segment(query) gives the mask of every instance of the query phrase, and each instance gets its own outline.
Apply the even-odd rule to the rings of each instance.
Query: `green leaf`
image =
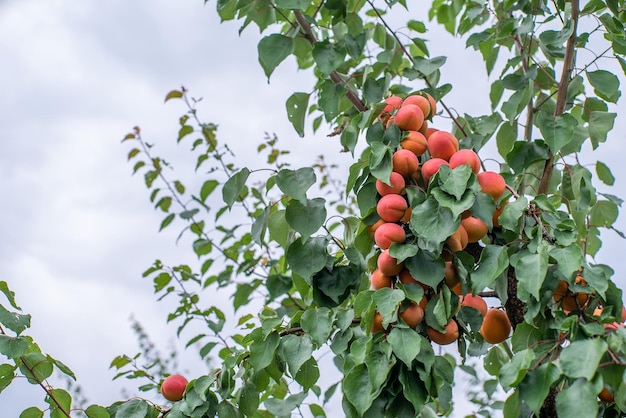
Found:
[[[516,353],[510,361],[502,365],[499,376],[500,382],[505,389],[517,386],[523,379],[525,377],[528,370],[532,365],[535,359],[535,353],[530,349],[526,349]]]
[[[222,190],[223,199],[230,209],[234,203],[242,192],[250,172],[248,168],[245,167],[230,177],[225,183]]]
[[[468,164],[464,164],[454,169],[451,169],[447,166],[442,166],[439,171],[439,181],[441,190],[453,196],[458,200],[462,198],[468,188],[468,184],[472,174],[472,169]]]
[[[290,200],[287,206],[285,216],[286,221],[293,229],[301,234],[304,239],[308,238],[320,228],[326,219],[327,212],[326,211],[324,198],[315,198],[313,199],[307,199],[305,205],[297,200]]]
[[[371,351],[364,361],[367,367],[372,388],[376,391],[381,389],[394,365],[396,364],[396,357],[392,356],[389,352],[384,353],[380,351]]]
[[[381,142],[373,142],[370,144],[371,154],[369,165],[371,174],[376,178],[388,184],[392,170],[392,159],[393,151],[389,146]]]
[[[252,342],[250,349],[250,361],[255,371],[258,372],[270,365],[274,359],[274,355],[280,343],[280,338],[277,332],[271,332],[266,338],[265,340]]]
[[[373,401],[371,394],[373,390],[369,377],[369,373],[365,364],[358,364],[347,373],[343,381],[342,388],[346,398],[354,407],[361,417],[369,409]]]
[[[331,271],[328,267],[323,269],[312,277],[313,297],[314,301],[317,305],[326,307],[333,308],[341,304],[350,294],[351,290],[358,288],[361,278],[360,272],[357,272],[352,265],[334,266]]]
[[[243,414],[247,416],[251,416],[258,410],[259,404],[259,393],[254,383],[248,380],[242,387],[239,393],[238,405],[240,410]]]
[[[444,65],[447,59],[445,56],[440,56],[429,59],[422,57],[413,57],[414,68],[421,73],[424,77],[428,77]]]
[[[605,184],[610,186],[614,185],[615,179],[609,167],[604,163],[600,161],[596,161],[596,173],[599,179]]]
[[[445,270],[445,263],[443,259],[436,254],[428,251],[421,250],[413,257],[409,258],[405,261],[405,265],[409,270],[413,278],[431,287],[436,289],[443,279]]]
[[[578,122],[571,114],[564,114],[559,116],[555,116],[545,111],[540,111],[535,118],[535,122],[541,132],[546,143],[554,155],[563,147],[569,143],[573,139],[574,128]]]
[[[176,214],[172,213],[171,213],[163,219],[160,225],[159,232],[161,231],[169,225],[171,224],[171,223],[175,218]]]
[[[323,269],[326,264],[328,239],[325,237],[313,237],[304,242],[300,238],[296,239],[289,247],[286,254],[287,262],[295,273],[306,279],[315,273]]]
[[[574,379],[583,377],[590,380],[596,372],[603,355],[607,352],[608,346],[604,340],[598,339],[589,339],[587,340],[578,340],[573,342],[562,350],[558,360],[558,364],[566,376]]]
[[[429,196],[423,203],[413,207],[410,223],[410,228],[417,237],[421,240],[425,240],[436,245],[443,242],[458,229],[460,223],[460,219],[455,219],[451,210],[440,206],[433,196]]]
[[[333,321],[334,319],[331,310],[325,307],[319,308],[310,308],[305,311],[301,318],[301,326],[304,332],[309,334],[318,347],[326,343],[332,330]]]
[[[282,8],[293,10],[305,10],[309,6],[310,2],[309,0],[276,0],[275,3],[277,7]]]
[[[513,149],[513,146],[517,138],[517,125],[508,123],[502,123],[496,135],[496,143],[499,154],[503,157],[506,157],[509,152]]]
[[[552,385],[559,379],[561,374],[559,368],[552,363],[547,362],[541,365],[534,370],[530,370],[519,385],[519,392],[520,396],[524,401],[537,416],[540,416],[540,411]]]
[[[592,383],[583,379],[579,379],[558,393],[556,397],[556,404],[557,412],[559,417],[594,417],[598,416],[599,405],[597,399],[597,391]]]
[[[297,170],[284,169],[279,171],[276,177],[276,184],[283,193],[299,201],[303,204],[307,204],[306,192],[316,182],[316,176],[312,167],[305,167]]]
[[[19,418],[41,418],[44,416],[44,412],[38,408],[36,407],[30,407],[21,412]]]
[[[16,304],[15,297],[15,293],[9,289],[7,282],[3,281],[0,281],[0,292],[2,292],[7,298],[12,307],[16,309],[21,310],[21,308]]]
[[[556,247],[551,249],[548,254],[551,257],[556,261],[556,266],[563,276],[567,278],[572,277],[574,273],[578,271],[583,262],[583,255],[582,250],[577,244],[573,244],[566,247]]]
[[[604,143],[606,141],[608,132],[613,129],[617,114],[615,113],[600,111],[592,111],[588,124],[589,136],[592,143],[593,149],[596,149],[600,143]]]
[[[241,418],[242,416],[239,411],[232,403],[227,400],[222,400],[219,404],[217,409],[217,416],[220,418]]]
[[[548,249],[547,245],[541,245],[537,253],[533,253],[527,250],[513,254],[510,259],[511,264],[514,268],[520,287],[538,300],[540,299],[540,290],[546,277],[548,266]]]
[[[618,77],[614,74],[606,70],[598,70],[586,73],[589,82],[594,88],[596,94],[603,99],[615,104],[621,95],[619,88],[620,82]]]
[[[305,334],[300,336],[298,335],[291,334],[282,337],[280,344],[280,349],[281,355],[288,365],[291,375],[294,377],[302,365],[312,356],[313,350],[313,343],[311,337]]]
[[[332,44],[327,40],[315,42],[312,53],[314,61],[317,65],[317,69],[325,75],[328,75],[339,67],[344,62],[346,51],[339,46]]]
[[[612,201],[608,200],[598,200],[592,207],[589,213],[589,223],[593,226],[599,227],[602,226],[607,228],[612,226],[616,222],[619,213],[619,209],[616,203]]]
[[[383,320],[383,327],[387,328],[387,325],[397,319],[397,313],[399,305],[405,298],[404,292],[398,289],[383,288],[376,291],[373,296],[374,301],[378,310],[382,316]]]
[[[203,183],[203,184],[200,191],[200,200],[204,203],[208,197],[214,190],[218,185],[219,184],[217,180],[208,180]]]
[[[168,92],[165,98],[165,102],[166,102],[171,99],[177,98],[181,98],[183,97],[183,93],[181,91],[175,90],[171,90],[173,91]]]
[[[402,328],[394,327],[387,337],[387,340],[390,344],[395,355],[403,362],[410,367],[413,361],[419,354],[421,346],[421,338],[419,333],[412,329],[408,328]]]
[[[287,57],[292,54],[294,47],[293,38],[276,33],[265,37],[258,43],[258,51],[259,61],[269,81],[270,76],[276,67]]]
[[[130,401],[124,402],[116,412],[116,417],[133,418],[145,418],[149,411],[149,406],[146,400],[140,399],[131,399]]]
[[[307,392],[297,394],[288,396],[286,399],[271,398],[267,399],[264,403],[268,411],[278,417],[290,417],[293,410],[301,405],[307,396]],[[223,418],[221,414],[219,414],[219,418]]]
[[[50,362],[46,356],[38,352],[32,352],[23,355],[20,359],[21,361],[19,368],[22,373],[28,380],[32,384],[39,384],[52,375],[54,368],[52,362]]]
[[[518,232],[519,226],[519,222],[522,217],[524,212],[527,208],[528,202],[526,198],[523,196],[505,206],[498,220],[500,224],[503,228],[514,232]]]
[[[286,104],[287,115],[289,120],[300,137],[304,137],[304,123],[310,95],[307,93],[298,92],[294,93],[287,99]]]
[[[320,372],[318,364],[314,357],[311,357],[302,365],[295,377],[296,382],[303,386],[304,391],[311,389],[318,381],[320,376]]]
[[[30,327],[31,316],[8,311],[0,303],[0,321],[5,327],[10,329],[18,335],[22,333],[26,329]]]
[[[46,398],[46,402],[49,404],[51,413],[51,418],[61,417],[66,418],[66,411],[68,414],[71,410],[72,397],[66,390],[60,389],[50,389],[50,395]]]
[[[472,286],[475,291],[480,291],[485,288],[489,287],[494,283],[498,276],[506,270],[509,264],[509,258],[505,247],[496,245],[488,245],[483,248],[481,253],[477,268],[471,273]]]

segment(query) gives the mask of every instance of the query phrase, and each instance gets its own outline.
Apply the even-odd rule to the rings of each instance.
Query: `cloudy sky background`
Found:
[[[193,96],[203,98],[199,108],[203,120],[219,124],[218,137],[236,151],[243,165],[254,167],[258,160],[253,151],[267,132],[278,134],[279,146],[291,149],[293,166],[308,165],[321,151],[331,158],[339,153],[339,141],[325,138],[325,128],[300,140],[285,117],[284,102],[293,91],[310,91],[311,74],[296,71],[294,63],[287,60],[275,72],[269,85],[257,60],[258,31],[252,27],[239,36],[237,22],[219,23],[213,0],[205,6],[201,0],[72,1],[68,0],[0,0],[0,195],[0,279],[8,282],[24,312],[34,315],[29,332],[45,351],[72,367],[89,401],[105,405],[119,399],[121,386],[133,387],[123,381],[110,381],[115,373],[107,368],[114,356],[139,351],[128,320],[132,314],[164,351],[174,336],[175,326],[165,325],[171,302],[156,302],[150,281],[140,275],[157,257],[169,263],[195,262],[187,244],[174,245],[178,229],[157,233],[162,215],[152,210],[141,176],[132,177],[126,157],[129,148],[119,142],[135,125],[141,126],[144,139],[157,144],[157,153],[175,162],[184,160],[187,148],[175,146],[178,118],[186,109],[178,102],[162,103],[167,91],[185,85]],[[445,102],[462,113],[487,114],[490,106],[483,97],[488,85],[480,56],[434,28],[429,34],[432,54],[449,56],[442,79],[456,86]],[[613,169],[618,181],[610,193],[623,196],[625,178],[622,149],[626,128],[625,116],[620,115],[609,140],[596,155]],[[43,391],[22,381],[0,394],[2,416],[17,417],[25,407],[43,404]],[[624,288],[626,267],[621,249],[625,243],[612,233],[607,233],[598,261],[610,264],[616,271],[615,280]],[[183,353],[182,370],[204,371],[193,350]],[[433,125],[446,130],[450,123],[441,119]],[[622,216],[617,228],[625,230]],[[346,155],[338,159],[347,167]]]

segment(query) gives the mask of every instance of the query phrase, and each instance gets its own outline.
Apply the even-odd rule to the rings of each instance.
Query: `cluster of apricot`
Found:
[[[392,155],[392,171],[388,182],[376,179],[376,187],[379,197],[376,207],[379,220],[369,228],[378,250],[377,267],[371,274],[371,287],[376,290],[385,287],[394,287],[397,282],[419,284],[424,290],[425,295],[419,303],[413,302],[400,308],[398,315],[410,327],[415,328],[424,321],[425,313],[429,298],[440,290],[431,288],[412,276],[410,270],[388,253],[392,243],[404,243],[411,238],[408,224],[413,213],[406,197],[406,187],[417,187],[427,191],[430,181],[444,164],[452,169],[467,164],[476,175],[483,192],[492,196],[495,202],[499,201],[506,189],[505,179],[498,173],[490,171],[481,171],[481,162],[476,152],[470,149],[459,149],[459,141],[452,133],[428,127],[428,122],[436,112],[436,103],[430,94],[421,92],[402,99],[398,95],[387,98],[379,118],[385,129],[395,124],[400,130],[403,137]],[[452,262],[453,253],[464,250],[468,244],[481,241],[488,232],[488,226],[468,211],[463,214],[460,226],[446,241],[441,256],[445,261],[445,273],[440,286],[447,286],[459,296],[459,307],[468,306],[476,309],[483,315],[483,323],[480,332],[485,341],[494,344],[504,341],[510,335],[511,325],[505,312],[496,308],[488,309],[487,304],[481,296],[469,294],[463,295],[458,274]],[[459,326],[453,317],[445,327],[445,333],[427,325],[426,332],[430,340],[441,345],[451,344],[459,338]],[[383,328],[381,314],[375,313],[371,332],[388,331]],[[503,206],[500,206],[494,215],[495,224]]]

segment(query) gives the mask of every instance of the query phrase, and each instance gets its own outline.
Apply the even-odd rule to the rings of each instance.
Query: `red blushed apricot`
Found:
[[[450,158],[449,164],[451,168],[455,168],[464,164],[468,164],[471,168],[474,173],[478,174],[481,165],[480,163],[480,159],[477,154],[473,150],[467,149],[463,149],[454,153]]]
[[[406,234],[403,227],[395,223],[386,223],[382,225],[376,230],[374,238],[375,243],[382,249],[388,249],[393,242],[403,243],[406,238]]]
[[[429,286],[415,279],[407,268],[404,268],[399,274],[398,276],[402,284],[417,284],[421,286],[424,290],[428,290]]]
[[[467,232],[461,224],[458,229],[446,240],[446,244],[447,244],[451,251],[456,252],[461,251],[467,246],[468,242],[468,236]]]
[[[390,176],[389,182],[390,184],[385,183],[379,179],[376,180],[375,185],[377,192],[382,196],[389,194],[396,194],[400,195],[405,193],[405,187],[406,185],[404,177],[399,173],[393,171]]]
[[[417,131],[409,131],[400,143],[400,147],[401,147],[412,152],[417,156],[422,155],[426,151],[427,147],[427,140],[425,136],[421,133]]]
[[[389,255],[388,250],[383,250],[380,254],[377,260],[377,265],[378,269],[383,275],[390,276],[396,276],[404,267],[404,263],[398,263],[397,259]]]
[[[424,120],[424,121],[421,127],[418,131],[418,132],[422,133],[427,139],[428,132],[430,128],[429,129],[429,124],[427,120]]]
[[[430,327],[427,327],[427,334],[430,339],[434,342],[440,345],[447,345],[452,343],[458,339],[459,335],[458,324],[452,318],[448,323],[445,328],[445,333],[442,333]]]
[[[487,314],[488,308],[487,304],[482,297],[478,295],[474,296],[470,293],[471,294],[464,295],[462,301],[461,306],[466,306],[471,307],[479,311],[483,317]]]
[[[399,109],[402,103],[402,99],[398,96],[390,96],[384,100],[386,106],[382,110],[378,118],[384,123],[386,123],[396,109]]]
[[[479,241],[486,235],[488,231],[488,227],[483,221],[478,218],[471,216],[461,220],[461,224],[466,231],[468,236],[468,243],[474,243]]]
[[[381,225],[386,223],[387,222],[382,219],[379,219],[377,222],[369,226],[368,227],[368,233],[372,239],[374,238],[375,234],[375,232]]]
[[[391,287],[396,277],[392,276],[384,275],[379,269],[375,269],[372,273],[370,277],[370,282],[372,289],[377,290],[386,287]]]
[[[441,165],[450,165],[446,160],[439,158],[431,158],[423,163],[421,167],[420,175],[424,180],[426,187],[429,183],[430,179],[433,175],[437,173]]]
[[[622,309],[621,317],[621,321],[622,323],[626,322],[626,307],[623,306]]]
[[[415,302],[411,302],[403,311],[398,314],[411,328],[414,328],[422,322],[424,318],[424,311],[422,307]]]
[[[429,116],[429,118],[435,115],[437,111],[436,102],[434,98],[429,94],[424,92],[421,92],[420,94],[425,96],[428,100],[430,104],[431,112],[431,113]]]
[[[419,169],[419,161],[416,155],[411,151],[407,149],[401,149],[396,151],[395,151],[392,157],[392,163],[393,171],[398,173],[406,177],[410,176]]]
[[[438,132],[439,130],[435,128],[429,127],[431,128],[427,128],[425,135],[427,139],[435,132]]]
[[[491,195],[494,199],[496,201],[503,195],[506,189],[506,184],[504,178],[498,173],[491,171],[485,171],[478,174],[477,178],[483,192],[484,193]]]
[[[380,217],[387,222],[397,222],[402,219],[408,207],[406,200],[401,195],[395,194],[389,194],[381,197],[377,204],[377,212]]]
[[[421,127],[424,121],[424,114],[420,108],[416,105],[412,104],[407,104],[409,105],[401,106],[397,111],[394,116],[394,122],[401,130],[410,131],[418,131]]]
[[[400,221],[404,223],[409,223],[412,216],[412,208],[410,207],[408,207],[404,215]]]
[[[484,316],[483,322],[479,332],[485,341],[491,344],[499,344],[508,338],[511,331],[511,323],[505,311],[495,308],[490,308]]]
[[[432,116],[431,105],[430,101],[426,97],[419,95],[412,95],[405,98],[402,103],[402,107],[410,104],[417,105],[422,111],[424,118],[429,118]]]
[[[449,161],[452,155],[459,150],[459,144],[457,138],[449,132],[441,131],[437,131],[428,136],[428,150],[432,158],[440,158]]]

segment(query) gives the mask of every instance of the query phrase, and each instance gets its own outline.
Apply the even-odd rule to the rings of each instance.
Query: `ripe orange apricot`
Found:
[[[393,171],[398,173],[404,176],[410,176],[418,170],[419,166],[419,161],[416,155],[411,151],[407,149],[400,149],[393,153],[392,159],[392,163]]]
[[[428,150],[432,158],[440,158],[449,161],[452,155],[459,150],[459,144],[457,138],[449,132],[443,131],[438,131],[431,133],[427,140],[428,144]]]
[[[396,109],[399,109],[402,103],[402,98],[398,96],[393,95],[383,100],[386,104],[379,115],[379,119],[385,124],[391,116]]]
[[[611,403],[615,401],[614,396],[605,386],[599,394],[598,393],[598,398],[604,402]]]
[[[402,103],[402,107],[410,104],[417,105],[421,109],[425,119],[430,118],[432,114],[431,105],[430,101],[426,97],[419,95],[412,95],[405,98]]]
[[[441,158],[431,158],[423,163],[421,167],[420,175],[424,180],[425,185],[428,186],[430,180],[432,176],[438,172],[441,165],[450,165],[447,161]]]
[[[371,287],[375,290],[381,289],[385,287],[392,287],[393,281],[394,283],[395,277],[391,276],[384,275],[378,268],[371,273],[370,280]]]
[[[445,264],[444,276],[444,280],[447,286],[452,289],[456,286],[460,284],[460,279],[457,271],[452,262],[453,261],[446,261]]]
[[[382,249],[387,249],[395,242],[402,243],[406,240],[406,235],[405,231],[403,227],[395,223],[386,223],[377,228],[375,233],[374,238],[375,243]]]
[[[452,169],[465,164],[469,164],[472,170],[477,175],[479,171],[481,166],[480,158],[473,150],[469,149],[461,149],[450,156],[449,164]]]
[[[383,326],[383,319],[381,314],[377,311],[376,310],[373,317],[373,321],[371,327],[371,331],[373,334],[379,332],[385,332],[386,330]]]
[[[424,120],[424,121],[421,127],[418,131],[419,132],[425,136],[423,137],[427,137],[428,132],[429,128],[429,125],[427,120]]]
[[[429,127],[431,128],[427,128],[425,135],[427,139],[435,132],[439,131],[440,130],[435,128]]]
[[[474,296],[470,293],[463,296],[463,300],[462,301],[461,306],[466,306],[471,307],[479,311],[483,317],[487,314],[488,310],[487,304],[482,297],[478,295]]]
[[[387,222],[382,219],[380,219],[371,225],[367,227],[368,233],[372,239],[374,238],[375,234],[375,232],[379,226],[380,227],[383,224]]]
[[[389,254],[388,250],[383,250],[380,254],[377,260],[377,266],[381,273],[388,276],[394,276],[398,274],[404,267],[404,263],[398,263],[398,260],[390,255]]]
[[[458,325],[454,319],[450,319],[448,323],[445,328],[445,332],[443,333],[440,332],[431,327],[427,327],[427,334],[430,339],[434,342],[440,345],[447,345],[452,343],[459,338],[459,332]]]
[[[461,220],[461,224],[467,232],[468,238],[468,243],[474,243],[479,241],[486,235],[488,231],[488,227],[483,221],[478,218],[471,216]]]
[[[506,189],[506,184],[504,178],[498,173],[491,171],[485,171],[477,174],[477,178],[483,192],[492,196],[496,202],[504,193]]]
[[[573,292],[569,290],[569,285],[566,280],[561,280],[557,286],[553,293],[553,298],[557,305],[563,309],[571,312],[578,311],[579,307],[584,307],[588,300],[589,296],[588,294],[580,292]],[[582,276],[578,275],[576,278],[575,283],[585,286],[586,282]]]
[[[459,225],[458,229],[446,240],[446,243],[452,252],[456,252],[461,251],[467,247],[468,241],[468,236],[467,232],[463,226],[464,225]]]
[[[401,195],[395,194],[389,194],[381,197],[377,204],[377,212],[380,217],[387,222],[397,222],[401,220],[404,215],[408,205],[405,199]]]
[[[403,311],[398,314],[411,328],[414,328],[422,322],[424,318],[424,311],[422,307],[418,304],[412,301]]]
[[[397,111],[394,116],[394,122],[401,130],[410,131],[418,131],[421,127],[424,121],[424,114],[421,109],[416,105],[412,104],[408,104],[400,107]]]
[[[404,223],[409,223],[412,215],[412,208],[408,206],[403,217],[400,221]]]
[[[412,152],[417,156],[422,155],[426,151],[427,147],[427,140],[425,136],[421,133],[417,131],[408,131],[400,143],[400,147],[404,149],[408,150]]]
[[[508,338],[511,331],[511,324],[506,312],[497,308],[490,308],[484,316],[482,325],[479,331],[485,341],[491,344],[497,344],[502,342]]]
[[[503,201],[500,206],[495,208],[494,213],[492,218],[493,226],[496,227],[500,227],[499,218],[506,205],[508,204],[508,201]]]
[[[463,295],[462,287],[460,282],[454,286],[451,290],[457,295],[459,296],[459,297]]]
[[[405,193],[405,187],[406,185],[404,177],[399,173],[393,171],[390,176],[389,182],[390,184],[385,183],[379,179],[376,180],[375,185],[377,192],[382,196],[389,194],[398,194],[400,195]]]

